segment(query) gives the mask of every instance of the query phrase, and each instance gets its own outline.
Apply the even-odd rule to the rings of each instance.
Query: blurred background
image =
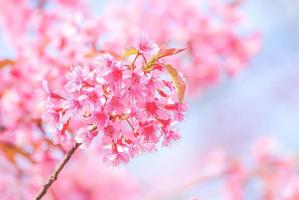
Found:
[[[262,35],[262,49],[251,61],[248,67],[237,76],[231,79],[227,79],[205,91],[195,99],[187,99],[189,106],[184,122],[180,126],[182,136],[181,140],[170,148],[164,148],[154,154],[146,154],[133,160],[128,165],[121,167],[129,170],[136,178],[144,190],[154,192],[176,188],[179,183],[187,182],[193,178],[200,166],[199,158],[207,152],[219,149],[224,149],[229,152],[238,155],[248,152],[252,143],[259,138],[267,137],[274,138],[291,152],[299,153],[299,50],[299,2],[295,0],[247,0],[242,4],[241,9],[246,18],[240,31],[249,30],[259,30]],[[195,185],[191,187],[186,187],[178,197],[168,197],[168,199],[186,199],[193,196],[199,196],[203,199],[221,199],[208,184],[200,185]],[[95,15],[100,15],[109,1],[95,0],[88,0]],[[0,31],[0,57],[14,56],[12,50],[6,46]]]
[[[182,138],[178,143],[171,148],[166,148],[154,154],[147,154],[136,159],[127,166],[138,178],[142,182],[154,191],[165,185],[169,186],[185,174],[186,166],[194,165],[194,169],[198,165],[195,154],[199,155],[215,147],[224,148],[229,151],[240,154],[244,152],[248,153],[251,144],[257,139],[263,137],[270,137],[280,142],[282,146],[287,147],[289,151],[299,152],[299,58],[299,2],[295,0],[247,0],[242,4],[241,9],[246,17],[245,23],[243,23],[242,28],[259,30],[262,34],[262,49],[252,60],[248,68],[232,79],[228,79],[204,92],[201,96],[196,99],[189,100],[190,105],[184,121],[181,126]],[[197,194],[203,199],[216,199],[214,190],[210,187],[199,186],[186,191],[186,197]],[[96,14],[105,4],[104,0],[100,6],[97,1],[90,1]]]

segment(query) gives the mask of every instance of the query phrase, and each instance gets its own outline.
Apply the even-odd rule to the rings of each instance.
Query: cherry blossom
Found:
[[[15,58],[9,61],[4,67],[0,69],[0,126],[1,140],[20,141],[21,136],[26,133],[28,145],[30,145],[31,140],[35,140],[34,135],[44,134],[40,125],[42,112],[44,108],[40,103],[41,98],[46,98],[49,92],[45,89],[41,93],[39,88],[44,79],[48,80],[48,83],[43,83],[43,87],[47,88],[49,84],[53,88],[58,91],[62,88],[67,78],[61,74],[66,74],[69,68],[75,62],[87,62],[88,58],[86,54],[90,52],[94,42],[97,38],[99,27],[96,19],[88,15],[83,1],[72,1],[72,4],[66,3],[69,1],[59,1],[51,2],[52,6],[57,9],[45,9],[46,5],[50,3],[49,1],[41,1],[45,6],[41,6],[25,0],[17,0],[9,1],[1,0],[0,3],[2,10],[0,20],[1,30],[4,30],[4,35],[7,42],[15,51]],[[54,123],[57,111],[52,110],[52,123]],[[51,92],[51,98],[60,98],[57,94]],[[44,103],[50,106],[49,98]],[[62,129],[61,125],[57,125],[57,129]],[[24,141],[23,143],[17,145],[24,145]],[[86,20],[82,19],[86,16]]]
[[[204,8],[196,0],[176,0],[175,3],[171,0],[152,1],[148,0],[130,0],[122,4],[121,2],[111,4],[103,18],[105,29],[111,36],[103,42],[104,49],[122,49],[133,42],[137,33],[143,32],[148,34],[161,45],[167,44],[169,42],[188,48],[188,52],[187,56],[173,58],[172,63],[177,63],[180,71],[183,73],[187,81],[188,95],[196,95],[209,86],[214,84],[220,80],[226,75],[233,76],[237,74],[246,67],[250,60],[258,51],[260,47],[260,40],[261,36],[258,32],[239,34],[239,31],[242,24],[242,14],[237,10],[242,1],[233,1],[229,3],[220,3],[220,1],[214,1]],[[111,41],[109,38],[121,38],[119,42]],[[147,48],[152,45],[144,43],[142,47]]]
[[[214,173],[214,178],[219,177],[219,173],[221,174],[220,178],[224,181],[224,185],[222,186],[222,190],[224,199],[244,199],[248,198],[248,191],[253,189],[254,193],[253,198],[263,199],[265,200],[272,199],[295,200],[298,198],[298,173],[296,169],[296,157],[293,155],[286,152],[279,143],[272,139],[268,138],[260,138],[251,145],[251,152],[249,155],[246,151],[243,157],[233,155],[223,151],[219,154],[219,150],[208,155],[214,158],[216,153],[218,159],[211,159],[204,168],[211,169],[210,165],[217,165],[218,169]]]
[[[58,138],[57,143],[70,142],[83,143],[84,146],[88,146],[95,138],[99,138],[100,148],[105,152],[104,161],[117,165],[128,162],[132,158],[148,150],[149,145],[151,150],[155,150],[157,145],[163,140],[162,145],[167,146],[180,138],[176,125],[183,120],[183,115],[185,108],[181,98],[184,92],[182,78],[173,67],[163,62],[161,58],[167,57],[180,52],[182,50],[170,49],[161,49],[157,51],[158,46],[146,36],[141,35],[142,39],[137,41],[139,49],[130,49],[124,54],[130,54],[127,59],[123,60],[115,58],[110,55],[106,55],[100,58],[94,58],[100,60],[92,65],[85,66],[81,65],[76,66],[68,73],[65,87],[64,96],[54,95],[55,97],[51,99],[52,93],[47,90],[49,102],[46,111],[43,116],[44,126]]]
[[[236,200],[245,199],[278,200],[297,200],[299,195],[298,191],[299,178],[298,169],[296,164],[297,160],[295,155],[290,153],[272,138],[259,138],[251,144],[250,152],[243,152],[237,155],[230,153],[226,150],[217,148],[201,155],[201,158],[195,167],[192,165],[191,170],[185,173],[190,173],[190,178],[176,183],[174,187],[167,188],[152,196],[158,199],[162,199],[179,197],[183,195],[189,194],[188,190],[193,191],[196,187],[200,191],[208,187],[212,192],[215,191],[215,195],[209,193],[202,196],[198,195],[198,199],[204,199],[207,197],[215,199]],[[196,196],[190,199],[197,199]],[[191,166],[185,166],[184,169]]]
[[[15,53],[9,58],[0,58],[0,189],[1,199],[32,199],[57,163],[72,146],[79,144],[90,151],[79,150],[68,164],[59,178],[48,191],[46,199],[63,199],[67,196],[72,199],[142,199],[139,189],[133,177],[122,169],[111,169],[96,160],[100,157],[106,162],[115,166],[121,165],[146,152],[154,152],[162,146],[166,148],[181,138],[179,124],[184,118],[184,114],[187,107],[183,102],[186,89],[188,96],[196,95],[209,86],[214,84],[227,75],[234,76],[244,69],[260,47],[260,33],[242,33],[238,32],[243,22],[239,10],[240,0],[229,3],[211,2],[206,11],[194,0],[165,0],[154,1],[146,0],[130,0],[123,4],[109,5],[101,16],[93,16],[84,0],[39,0],[35,1],[23,0],[0,0],[0,25],[6,42]],[[294,158],[278,151],[272,141],[262,140],[253,145],[250,164],[242,158],[223,152],[214,159],[207,168],[216,170],[215,176],[222,179],[221,194],[226,199],[245,199],[249,183],[256,181],[261,185],[256,192],[263,199],[298,200],[299,180]],[[186,49],[166,48],[171,45]],[[184,50],[183,54],[175,55]]]
[[[120,199],[126,199],[130,200],[139,198],[141,194],[137,182],[128,172],[123,169],[115,169],[105,166],[102,162],[94,149],[91,149],[87,152],[80,152],[74,157],[74,161],[69,165],[61,176],[60,181],[53,185],[53,187],[46,196],[45,199],[54,200],[65,199],[66,195],[70,199],[80,199],[84,200],[91,199],[105,199],[109,200]],[[1,198],[4,199],[14,200],[25,199],[33,199],[41,184],[43,184],[44,178],[48,176],[50,172],[56,163],[56,159],[52,151],[47,157],[43,155],[33,159],[39,164],[21,161],[20,162],[20,167],[16,167],[13,163],[7,161],[4,157],[0,157],[1,169],[0,178],[0,184]],[[90,177],[93,177],[91,182]]]

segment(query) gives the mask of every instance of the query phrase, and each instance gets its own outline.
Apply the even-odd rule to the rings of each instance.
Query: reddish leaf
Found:
[[[178,95],[180,102],[182,102],[184,98],[185,94],[185,82],[178,72],[177,71],[172,65],[166,65],[166,68],[172,79],[178,93]]]
[[[169,56],[177,54],[187,49],[183,48],[185,49],[181,49],[171,48],[167,49],[164,48],[160,49],[160,50],[156,56],[158,59]]]
[[[153,66],[156,62],[157,61],[161,58],[177,54],[187,49],[180,49],[172,48],[168,49],[164,48],[161,48],[159,52],[150,59],[146,64],[143,69],[146,72],[148,72],[152,70],[153,68]]]

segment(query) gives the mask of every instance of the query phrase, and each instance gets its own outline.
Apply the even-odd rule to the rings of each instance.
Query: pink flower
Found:
[[[42,83],[42,90],[39,90],[38,92],[40,96],[42,101],[43,101],[47,104],[50,104],[51,102],[51,93],[48,87],[48,82],[44,80]]]
[[[177,114],[175,116],[178,121],[182,121],[184,118],[184,113],[187,109],[189,107],[185,104],[175,103],[177,104],[170,104],[165,106],[166,109],[171,110],[175,110],[178,112],[174,112]]]
[[[172,144],[174,142],[175,142],[180,139],[180,134],[176,133],[178,132],[172,131],[168,131],[170,132],[166,132],[165,137],[164,135],[163,146],[168,146]]]
[[[82,143],[83,146],[81,147],[85,148],[88,147],[93,139],[97,134],[97,132],[93,130],[89,130],[85,128],[86,129],[82,128],[78,130],[75,137],[75,141],[78,143]],[[95,128],[91,126],[90,129],[91,129]]]
[[[119,114],[119,113],[123,113],[125,110],[125,108],[121,101],[121,98],[114,96],[109,100],[108,101],[106,107],[108,112]]]
[[[65,89],[69,92],[73,92],[78,91],[85,86],[89,86],[89,81],[92,77],[93,74],[91,73],[87,67],[80,66],[76,66],[67,76],[68,80],[67,84],[65,85]]]
[[[53,143],[56,144],[67,144],[67,145],[71,144],[71,142],[67,135],[65,131],[65,129],[61,129],[63,130],[56,131],[52,139]]]
[[[198,95],[201,91],[218,82],[224,76],[228,76],[236,75],[247,66],[251,58],[260,50],[261,37],[259,33],[240,34],[238,30],[243,25],[242,16],[239,10],[242,1],[235,1],[231,3],[219,1],[212,1],[202,6],[199,1],[189,0],[177,0],[174,4],[173,0],[162,0],[158,2],[147,0],[132,0],[125,3],[117,5],[112,4],[106,14],[103,23],[108,33],[114,36],[113,38],[121,38],[121,42],[116,43],[108,39],[104,43],[105,48],[110,49],[121,49],[126,47],[134,41],[137,34],[143,32],[134,46],[140,53],[147,54],[153,54],[158,51],[155,44],[149,39],[148,34],[161,46],[170,42],[189,49],[185,57],[175,57],[171,59],[170,64],[176,65],[186,78],[188,93],[191,96]],[[119,26],[114,26],[111,21],[115,22]]]
[[[103,127],[108,123],[109,119],[108,115],[102,111],[98,111],[100,112],[95,112],[93,116],[93,120],[92,120],[94,124],[100,127]]]
[[[144,140],[150,143],[156,143],[160,140],[159,139],[156,133],[160,132],[158,130],[159,128],[157,124],[156,125],[154,121],[149,121],[144,123],[139,124],[141,128],[140,129],[140,134],[141,132],[144,137]]]
[[[108,154],[104,157],[103,161],[107,163],[111,163],[113,166],[117,166],[125,164],[129,162],[129,155],[127,153],[113,152],[115,153]]]
[[[159,49],[158,45],[151,40],[149,36],[143,33],[143,34],[140,35],[139,39],[136,43],[136,48],[142,53],[156,53]]]
[[[50,109],[42,115],[42,118],[45,126],[48,130],[55,131],[61,131],[63,128],[64,122],[62,117],[62,113],[60,112],[58,112],[53,109]]]
[[[115,60],[112,55],[108,54],[104,54],[106,55],[103,55],[102,60],[105,66],[108,67],[113,67],[115,64]]]
[[[90,119],[94,111],[94,106],[93,102],[90,101],[87,95],[81,95],[77,97],[76,95],[72,97],[67,97],[69,98],[65,100],[63,106],[66,110],[65,114],[64,115],[64,119],[67,120],[71,118],[71,117],[76,120],[80,119],[85,120],[86,120]]]
[[[118,68],[114,67],[109,74],[105,76],[105,80],[108,82],[116,82],[122,80],[122,70]]]
[[[183,95],[182,91],[177,90],[174,82],[164,69],[166,65],[160,59],[150,55],[145,56],[153,61],[147,63],[146,58],[139,53],[134,61],[133,61],[129,58],[125,60],[119,60],[106,55],[104,58],[105,62],[96,63],[86,67],[78,66],[71,71],[68,76],[68,81],[65,86],[65,91],[66,97],[57,99],[54,103],[54,110],[60,110],[60,116],[56,120],[62,120],[67,129],[74,132],[71,138],[63,136],[62,141],[66,139],[70,143],[74,140],[78,143],[82,143],[86,148],[96,137],[99,140],[98,145],[100,149],[104,150],[104,160],[115,165],[126,163],[132,158],[144,152],[157,150],[157,146],[166,146],[180,138],[176,128],[176,124],[183,119],[184,107],[178,97],[179,92]],[[152,51],[150,39],[144,39],[142,49],[148,51]],[[168,50],[169,53],[174,50]],[[61,135],[57,133],[56,136]]]

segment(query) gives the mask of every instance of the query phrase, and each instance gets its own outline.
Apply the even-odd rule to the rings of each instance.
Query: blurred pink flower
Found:
[[[150,51],[156,48],[148,39],[148,34],[160,45],[164,45],[170,42],[189,49],[184,57],[176,57],[172,59],[172,64],[178,68],[185,76],[187,84],[188,95],[195,95],[205,88],[218,82],[223,76],[227,74],[231,76],[237,74],[246,67],[250,60],[260,50],[261,37],[259,33],[239,34],[238,32],[239,28],[242,24],[242,16],[239,12],[238,8],[242,1],[234,2],[220,3],[220,1],[213,1],[204,6],[209,8],[205,11],[201,4],[194,0],[163,0],[159,1],[141,0],[131,0],[124,3],[112,4],[106,10],[103,22],[107,33],[115,38],[121,39],[116,43],[108,39],[103,42],[104,48],[113,50],[125,48],[134,41],[136,34],[144,33],[137,41],[136,47],[142,52]]]

